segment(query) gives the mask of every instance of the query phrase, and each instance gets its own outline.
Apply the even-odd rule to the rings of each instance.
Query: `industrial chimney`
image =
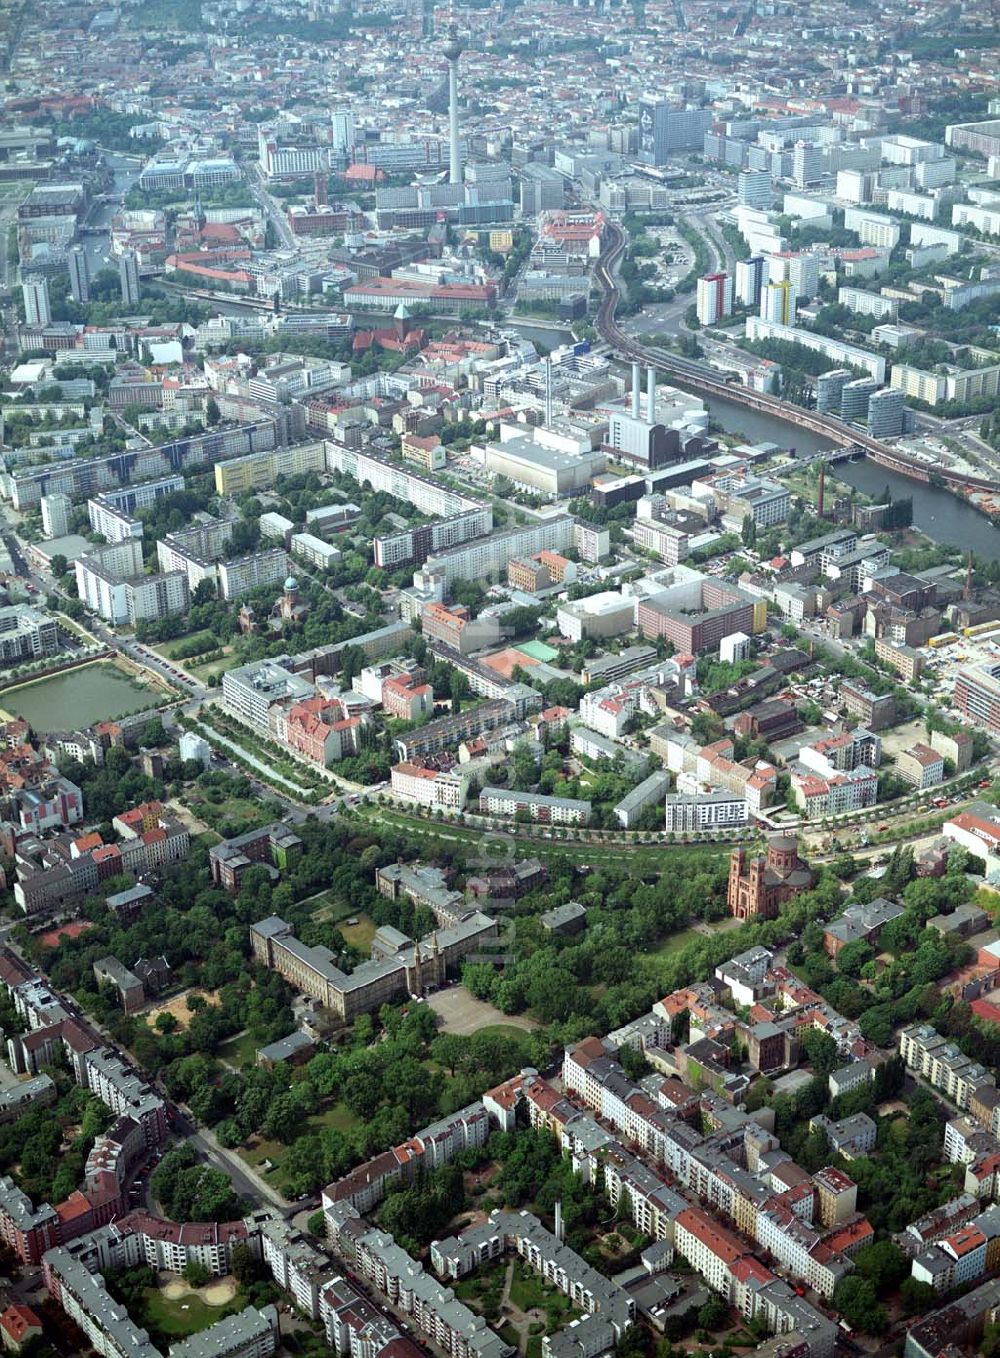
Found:
[[[632,363],[632,405],[631,414],[633,419],[638,420],[640,417],[640,390],[641,376],[640,365],[637,361]]]
[[[647,405],[646,418],[649,425],[655,424],[656,406],[656,372],[654,366],[649,366],[646,371],[647,387]]]
[[[552,401],[552,369],[551,358],[546,357],[545,362],[545,423],[547,427],[551,425],[553,412]]]

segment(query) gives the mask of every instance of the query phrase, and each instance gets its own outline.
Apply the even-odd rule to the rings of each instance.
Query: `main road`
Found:
[[[615,316],[621,293],[615,272],[628,243],[623,227],[613,222],[607,224],[604,248],[595,268],[595,278],[604,295],[594,323],[598,333],[620,357],[639,362],[666,372],[695,391],[741,405],[826,437],[835,445],[862,449],[881,464],[921,480],[928,480],[928,468],[894,448],[833,418],[725,380],[700,363],[644,346],[621,329]],[[975,488],[1000,494],[1000,481],[935,467],[944,482],[957,488]]]

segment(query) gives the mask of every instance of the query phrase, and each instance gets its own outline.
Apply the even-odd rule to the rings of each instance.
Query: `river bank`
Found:
[[[828,473],[829,480],[843,483],[871,497],[878,497],[887,486],[894,499],[912,498],[914,526],[927,538],[938,545],[955,547],[991,559],[1000,556],[1000,531],[987,516],[964,498],[945,488],[910,478],[865,459],[833,464]],[[743,436],[751,443],[772,442],[784,448],[794,448],[797,456],[805,462],[832,447],[829,442],[812,433],[772,416],[749,410],[723,399],[711,398],[705,402],[711,418],[730,435]]]

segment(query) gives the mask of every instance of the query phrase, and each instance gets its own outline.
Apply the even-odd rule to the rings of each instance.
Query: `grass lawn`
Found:
[[[231,1039],[220,1045],[217,1053],[221,1059],[238,1068],[248,1065],[252,1066],[255,1062],[255,1057],[258,1046],[258,1041],[248,1033]]]
[[[288,1195],[288,1182],[281,1165],[289,1147],[279,1141],[260,1139],[249,1148],[239,1147],[238,1154],[250,1165],[258,1169],[264,1160],[270,1160],[274,1168],[270,1171],[264,1171],[270,1183],[280,1191]],[[333,1128],[347,1134],[354,1130],[359,1124],[358,1118],[343,1104],[335,1103],[306,1119],[302,1131],[303,1136],[329,1128]]]
[[[359,1124],[359,1118],[342,1103],[335,1103],[326,1110],[311,1116],[307,1121],[307,1128],[314,1130],[324,1128],[332,1128],[347,1133],[353,1131]]]
[[[154,1287],[144,1290],[144,1320],[150,1329],[155,1329],[172,1339],[186,1337],[206,1329],[223,1317],[243,1309],[243,1304],[238,1298],[224,1306],[210,1306],[193,1293],[189,1293],[178,1299],[168,1299],[159,1288]]]
[[[345,919],[354,916],[356,912],[350,902],[335,898],[327,891],[314,898],[311,917],[314,922],[330,923],[336,924]]]
[[[519,1347],[519,1336],[517,1331],[509,1322],[500,1327],[498,1332],[503,1340],[515,1350]]]
[[[655,950],[654,956],[669,956],[681,950],[689,943],[700,936],[695,928],[691,927],[668,936]]]
[[[229,797],[217,802],[206,796],[203,791],[197,788],[190,788],[186,794],[186,801],[193,813],[208,822],[239,821],[247,821],[254,826],[268,823],[273,817],[268,807],[255,800],[237,797]]]
[[[218,648],[218,641],[211,632],[205,630],[191,635],[166,641],[150,648],[169,661],[176,658],[178,650],[183,650],[190,644],[196,642],[203,644],[206,652]]]
[[[212,674],[220,674],[229,669],[233,668],[238,662],[238,658],[232,654],[228,654],[203,664],[199,663],[196,657],[185,663],[185,668],[190,669],[200,680],[206,681]]]
[[[537,1274],[519,1260],[515,1260],[509,1297],[513,1306],[524,1313],[537,1308],[546,1312],[550,1328],[555,1329],[561,1328],[580,1313],[560,1290],[548,1284]]]
[[[515,1025],[499,1023],[491,1025],[478,1029],[475,1035],[493,1035],[524,1042],[527,1036],[526,1030]]]
[[[347,918],[356,919],[357,923],[350,925],[342,923],[337,927],[345,942],[365,952],[369,950],[376,931],[376,926],[367,914],[359,913],[346,916]]]

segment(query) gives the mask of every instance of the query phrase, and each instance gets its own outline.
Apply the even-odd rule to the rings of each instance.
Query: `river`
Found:
[[[974,551],[978,555],[992,560],[1000,556],[1000,531],[983,515],[959,498],[944,490],[890,471],[867,459],[837,464],[830,469],[831,476],[870,496],[879,496],[887,484],[894,499],[912,498],[914,524],[931,541]],[[799,456],[808,456],[830,446],[829,442],[812,432],[730,402],[713,399],[706,402],[711,415],[728,432],[747,435],[751,442],[770,441],[785,447],[794,447]]]
[[[914,523],[934,542],[972,548],[978,554],[992,559],[1000,553],[1000,535],[987,518],[948,492],[892,473],[865,459],[858,462],[840,464],[831,471],[839,479],[869,495],[879,494],[888,483],[894,498],[913,497]],[[715,397],[706,403],[711,416],[728,432],[745,436],[750,443],[772,442],[806,457],[830,446],[829,441],[816,434],[770,416]],[[505,324],[550,349],[574,340],[569,329],[551,329],[512,319]],[[119,154],[105,157],[114,170],[114,192],[123,197],[137,178],[137,162]],[[91,269],[106,267],[100,257],[109,250],[107,237],[91,238],[86,242],[93,255]],[[235,302],[214,304],[216,311],[243,316],[248,309]],[[109,226],[113,208],[110,204],[101,210],[100,223]]]

